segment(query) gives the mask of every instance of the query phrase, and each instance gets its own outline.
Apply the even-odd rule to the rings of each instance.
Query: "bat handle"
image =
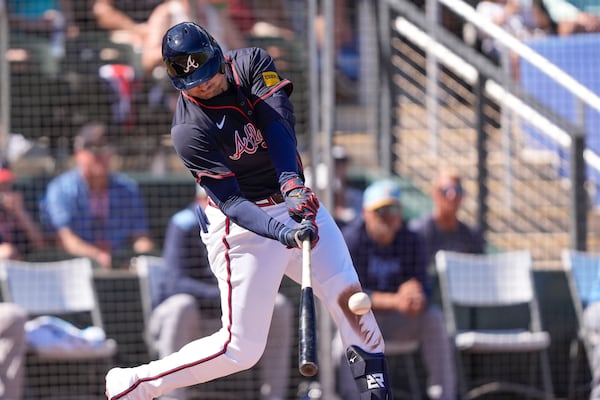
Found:
[[[310,240],[303,240],[302,245],[302,288],[312,287],[311,274],[311,258],[310,260],[311,254],[310,255],[311,248],[311,244]]]

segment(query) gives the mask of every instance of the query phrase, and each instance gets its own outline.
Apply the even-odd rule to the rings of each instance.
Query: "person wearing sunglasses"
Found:
[[[386,342],[418,341],[421,345],[421,352],[427,375],[427,394],[430,399],[456,400],[456,379],[451,346],[445,327],[441,308],[429,301],[431,284],[428,278],[425,250],[424,245],[420,237],[409,229],[403,217],[401,198],[401,190],[398,184],[388,178],[372,182],[363,193],[362,217],[345,226],[342,231],[351,254],[352,259],[363,287],[370,297],[374,314]],[[339,369],[339,395],[346,400],[358,400],[357,394],[345,390],[349,387],[350,371],[342,362]]]
[[[433,208],[430,214],[410,222],[410,227],[422,237],[427,249],[428,260],[432,263],[437,250],[445,250],[479,254],[485,252],[485,241],[481,231],[470,226],[459,218],[459,212],[462,205],[465,193],[459,172],[453,168],[442,168],[438,172],[433,185],[431,193]]]

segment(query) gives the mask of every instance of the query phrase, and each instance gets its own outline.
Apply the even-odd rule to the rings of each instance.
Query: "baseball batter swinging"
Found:
[[[212,271],[218,280],[221,296],[222,328],[214,334],[191,342],[172,355],[134,368],[112,368],[106,376],[106,393],[109,400],[151,400],[172,389],[202,383],[250,368],[259,360],[265,347],[276,296],[284,274],[297,282],[301,282],[301,241],[309,238],[312,244],[313,290],[329,311],[339,330],[362,399],[392,400],[384,354],[384,342],[372,312],[357,316],[348,309],[348,298],[362,290],[342,235],[327,209],[320,205],[313,191],[304,185],[303,172],[295,137],[293,107],[289,99],[292,89],[291,82],[280,77],[270,56],[260,48],[248,48],[223,52],[219,45],[205,29],[194,23],[184,22],[171,27],[164,36],[162,47],[163,59],[172,83],[181,93],[173,119],[171,133],[174,147],[185,165],[211,198],[205,212],[198,213]]]

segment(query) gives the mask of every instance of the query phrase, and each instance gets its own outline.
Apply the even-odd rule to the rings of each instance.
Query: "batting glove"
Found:
[[[300,222],[304,219],[315,219],[319,208],[319,202],[317,197],[313,191],[309,187],[305,186],[302,180],[298,177],[294,177],[281,185],[281,191],[284,197],[289,214],[296,222]]]
[[[319,239],[318,234],[318,226],[311,220],[303,220],[298,228],[289,228],[287,227],[281,230],[279,234],[279,241],[289,248],[301,248],[304,240],[311,240],[311,248],[314,248]]]

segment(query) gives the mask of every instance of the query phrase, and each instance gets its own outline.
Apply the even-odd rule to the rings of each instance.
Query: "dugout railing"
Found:
[[[585,114],[600,110],[600,97],[528,46],[500,28],[481,19],[470,5],[460,0],[427,1],[426,12],[410,1],[391,0],[379,2],[379,34],[381,69],[381,119],[378,137],[381,160],[393,160],[381,167],[411,180],[426,192],[435,163],[441,160],[461,162],[458,154],[460,147],[474,159],[462,166],[472,182],[475,195],[471,198],[469,219],[493,235],[495,229],[506,229],[524,233],[569,231],[568,239],[560,238],[562,246],[582,248],[595,243],[586,228],[594,181],[585,176],[598,171],[598,155],[585,144],[586,136],[594,133],[594,127],[585,123]],[[510,66],[505,62],[495,63],[464,42],[460,36],[445,29],[440,18],[443,5],[445,13],[449,13],[463,25],[470,24],[501,42],[508,61],[509,54],[515,54],[561,86],[575,99],[575,118],[568,119],[543,104],[510,76]],[[534,196],[544,197],[542,185],[532,192],[521,195],[517,176],[525,170],[546,182],[553,180],[569,186],[552,199],[561,203],[568,215],[553,209],[555,223],[543,225],[539,218],[529,216],[523,207],[536,202]],[[528,150],[524,132],[526,124],[533,126],[556,153],[549,165],[525,165],[521,161]],[[463,129],[462,143],[448,146],[449,130]],[[518,239],[500,239],[497,245],[510,248]],[[518,227],[514,220],[516,215],[523,220],[532,219],[529,223]],[[411,149],[405,144],[416,141],[415,136],[419,136],[420,146]],[[409,164],[415,159],[428,164],[429,168]],[[506,210],[502,213],[495,212],[493,203]],[[551,263],[556,264],[559,258],[553,254]],[[559,199],[569,196],[568,202]],[[540,160],[540,152],[533,155]]]

